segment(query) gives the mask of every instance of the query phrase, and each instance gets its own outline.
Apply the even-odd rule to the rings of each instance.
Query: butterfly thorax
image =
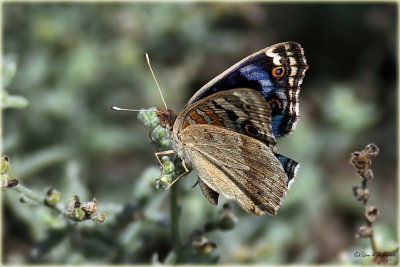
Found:
[[[184,147],[178,136],[178,128],[180,127],[174,127],[174,124],[176,124],[176,120],[178,116],[172,111],[173,110],[168,109],[166,110],[158,110],[157,109],[156,114],[159,120],[162,127],[166,129],[167,134],[171,140],[172,146],[174,151],[176,152],[180,159],[184,160],[188,167],[191,165],[190,158],[188,158],[185,152]]]

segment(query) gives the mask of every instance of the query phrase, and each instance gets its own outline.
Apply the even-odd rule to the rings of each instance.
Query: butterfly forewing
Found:
[[[239,88],[217,93],[202,99],[187,107],[178,117],[173,128],[178,133],[190,125],[199,124],[209,124],[214,126],[221,127],[255,138],[268,145],[274,152],[276,147],[276,140],[272,133],[271,124],[271,113],[270,106],[265,101],[259,92],[245,88]]]
[[[251,55],[237,63],[202,87],[189,101],[187,106],[215,93],[240,87],[253,89],[260,92],[271,107],[272,127],[272,132],[276,138],[290,134],[295,128],[299,116],[298,103],[298,96],[305,73],[308,67],[303,50],[299,44],[295,42],[284,42],[263,49]]]

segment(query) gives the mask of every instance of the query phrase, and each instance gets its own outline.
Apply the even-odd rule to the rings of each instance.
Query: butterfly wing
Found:
[[[243,87],[252,89],[260,92],[268,103],[270,103],[272,114],[272,132],[275,137],[285,136],[291,133],[294,129],[299,116],[298,99],[301,84],[308,68],[302,47],[297,42],[284,42],[263,49],[251,55],[237,63],[202,87],[189,101],[187,106],[215,93],[226,90]]]
[[[251,137],[259,140],[267,145],[274,153],[276,149],[276,139],[272,133],[271,124],[271,108],[265,101],[259,92],[246,88],[236,88],[236,89],[219,92],[198,101],[186,107],[178,116],[173,127],[174,130],[178,136],[180,131],[193,124],[209,124],[215,126],[222,127]]]
[[[229,199],[235,200],[245,210],[250,213],[257,215],[262,215],[266,211],[272,215],[276,215],[281,203],[287,192],[288,188],[287,184],[289,180],[284,171],[282,165],[267,145],[251,137],[220,127],[204,124],[195,124],[187,127],[181,132],[180,137],[181,141],[185,144],[184,149],[187,156],[191,161],[192,165],[196,170],[201,181],[203,183],[214,192],[220,193]]]
[[[272,133],[271,124],[271,110],[270,106],[264,99],[260,93],[254,90],[245,88],[238,88],[236,89],[219,92],[200,100],[185,108],[183,112],[178,115],[173,128],[177,136],[185,135],[186,129],[196,125],[208,125],[213,127],[213,129],[223,129],[229,133],[233,131],[253,142],[257,139],[263,143],[263,150],[267,150],[263,164],[275,166],[272,168],[281,170],[275,172],[279,177],[280,181],[284,181],[285,190],[281,191],[281,193],[287,189],[291,181],[294,177],[298,163],[284,156],[275,153],[276,149],[276,140]],[[195,163],[197,159],[193,159],[189,154],[191,161],[198,172],[200,188],[206,197],[212,204],[216,205],[218,201],[218,194],[221,189],[214,185],[210,187],[210,182],[205,182],[211,179],[207,174],[202,174],[199,170],[203,164]],[[270,179],[271,172],[264,172],[264,179]],[[249,200],[243,200],[241,206],[244,203],[250,203]],[[228,156],[224,162],[230,161]],[[196,162],[204,162],[203,158]],[[253,213],[260,213],[255,209]],[[211,144],[211,150],[215,147]],[[270,206],[269,212],[273,212]],[[283,198],[281,194],[278,196]],[[277,205],[275,200],[274,205]]]

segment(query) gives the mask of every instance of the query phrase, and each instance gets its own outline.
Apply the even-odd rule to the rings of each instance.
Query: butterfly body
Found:
[[[210,203],[217,205],[219,193],[234,200],[246,211],[257,216],[267,212],[275,216],[295,176],[299,164],[295,161],[277,153],[276,137],[285,136],[293,131],[298,118],[298,95],[307,65],[300,45],[293,42],[286,42],[263,49],[236,64],[203,87],[192,97],[182,111],[177,115],[170,110],[157,111],[157,116],[171,139],[174,150],[185,164],[191,165],[197,172],[200,188]]]

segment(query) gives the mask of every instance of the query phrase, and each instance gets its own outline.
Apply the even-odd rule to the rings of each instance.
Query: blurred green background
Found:
[[[234,202],[230,202],[238,221],[234,229],[227,231],[213,231],[205,236],[218,246],[209,256],[210,262],[232,263],[368,263],[372,259],[353,257],[355,251],[369,251],[369,241],[353,238],[359,226],[364,224],[362,204],[352,197],[352,186],[360,183],[355,171],[348,161],[350,153],[374,141],[382,151],[373,163],[375,178],[370,184],[371,202],[379,207],[381,215],[374,227],[381,249],[396,248],[398,207],[396,115],[397,111],[397,4],[387,3],[339,4],[295,3],[48,3],[7,3],[3,5],[3,55],[10,64],[16,63],[16,75],[6,89],[10,95],[24,96],[30,104],[24,109],[4,109],[3,114],[3,153],[10,157],[13,175],[23,184],[44,195],[47,189],[54,187],[63,193],[63,202],[78,194],[84,202],[96,197],[100,210],[107,213],[106,222],[99,225],[89,222],[71,224],[45,207],[31,207],[18,201],[19,196],[10,190],[3,192],[3,263],[67,263],[72,264],[95,263],[148,263],[163,262],[172,248],[169,226],[168,192],[155,189],[155,180],[160,173],[154,154],[155,149],[148,139],[148,129],[136,119],[136,114],[111,111],[111,105],[134,108],[163,107],[161,100],[144,59],[144,53],[148,52],[169,107],[178,112],[196,90],[237,61],[262,48],[283,41],[297,41],[303,46],[309,66],[300,95],[300,120],[296,130],[291,136],[278,140],[280,153],[296,160],[301,164],[298,176],[277,216],[256,217],[243,212]],[[183,241],[187,241],[194,229],[201,229],[210,218],[216,218],[226,200],[221,197],[219,207],[211,206],[197,187],[191,188],[196,180],[195,171],[180,181],[178,198],[182,208],[181,229]],[[188,262],[202,262],[193,256]]]

